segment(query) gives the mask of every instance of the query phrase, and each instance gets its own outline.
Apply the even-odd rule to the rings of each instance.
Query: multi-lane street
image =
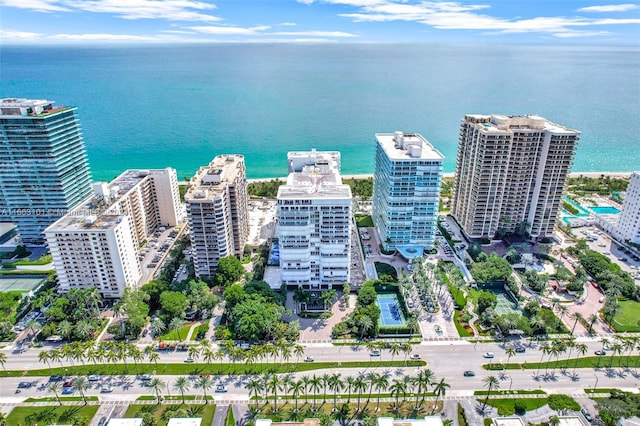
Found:
[[[464,341],[448,342],[424,342],[414,347],[413,354],[419,354],[428,364],[427,368],[432,369],[438,379],[443,378],[451,386],[447,395],[471,395],[474,390],[484,389],[483,379],[490,375],[498,376],[501,389],[543,389],[550,392],[583,393],[585,388],[597,388],[612,387],[626,389],[637,389],[640,385],[640,375],[636,370],[607,369],[609,355],[602,356],[602,369],[577,369],[574,377],[571,362],[566,373],[559,368],[540,371],[540,375],[536,376],[536,370],[489,371],[482,368],[484,364],[507,361],[504,345],[497,343],[471,343]],[[312,356],[315,362],[338,360],[343,361],[391,360],[392,356],[388,350],[383,350],[379,356],[372,357],[365,347],[314,345],[306,347],[304,356]],[[100,395],[102,400],[135,398],[140,395],[150,395],[154,392],[135,376],[104,376],[88,390],[87,395],[98,395],[102,385],[109,384],[112,388],[112,392]],[[6,401],[33,396],[53,396],[47,389],[49,377],[21,377],[0,379],[0,398]],[[208,393],[215,394],[217,399],[248,399],[245,385],[252,377],[243,375],[213,377],[215,383],[224,383],[229,390],[223,394],[216,394],[212,388]],[[8,353],[5,369],[12,370],[40,369],[47,366],[38,361],[39,350],[30,349],[21,353]],[[366,374],[372,371],[388,374],[391,379],[417,375],[418,367],[364,367],[355,369],[342,368],[338,371],[344,376]],[[186,352],[161,352],[158,374],[171,392],[176,376],[161,376],[162,365],[168,363],[182,363],[186,357]],[[542,359],[549,360],[534,344],[524,343],[525,352],[511,357],[510,362],[538,362]],[[603,347],[599,340],[584,338],[583,342],[589,347],[589,356]],[[306,375],[333,373],[337,371],[314,370],[292,374],[296,379]],[[19,394],[14,393],[20,381],[29,381],[33,383],[32,387],[21,390]],[[467,370],[473,371],[475,376],[465,377],[463,373]],[[495,356],[489,360],[482,355],[488,351]],[[396,355],[394,360],[404,360],[404,355]],[[203,393],[193,387],[189,393]]]

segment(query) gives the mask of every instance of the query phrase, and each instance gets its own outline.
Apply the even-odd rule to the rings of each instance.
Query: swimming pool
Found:
[[[619,214],[620,212],[617,208],[610,206],[593,206],[588,208],[593,211],[596,214]]]
[[[385,326],[402,326],[406,324],[403,311],[401,309],[399,300],[396,294],[390,293],[392,294],[377,294],[377,303],[380,309],[380,325]]]

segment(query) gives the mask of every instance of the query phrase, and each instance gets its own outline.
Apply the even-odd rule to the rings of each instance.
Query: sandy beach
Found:
[[[583,176],[591,178],[597,178],[603,175],[608,176],[612,178],[630,178],[631,172],[572,172],[569,176],[573,178]],[[373,177],[373,174],[348,174],[346,175],[342,175],[342,179],[364,179],[368,178]],[[286,177],[281,177],[279,178],[269,178],[251,179],[247,179],[248,182],[261,182],[275,180],[286,180]],[[448,178],[454,177],[455,173],[450,172],[445,174],[444,172],[443,177]]]

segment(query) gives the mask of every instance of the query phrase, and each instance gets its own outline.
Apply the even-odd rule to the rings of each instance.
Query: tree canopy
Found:
[[[493,254],[484,261],[474,263],[470,271],[475,281],[482,284],[492,282],[502,282],[507,281],[512,272],[512,268],[508,261]]]
[[[214,277],[214,283],[223,287],[227,287],[240,279],[243,275],[245,271],[240,260],[233,256],[229,256],[219,260]]]

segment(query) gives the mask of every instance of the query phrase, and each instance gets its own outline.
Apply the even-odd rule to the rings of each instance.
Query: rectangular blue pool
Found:
[[[619,214],[620,212],[617,208],[610,206],[593,206],[588,208],[593,211],[596,214]]]
[[[380,318],[380,324],[383,326],[401,326],[406,324],[403,311],[402,311],[398,297],[394,294],[377,294],[377,303],[381,311]]]

